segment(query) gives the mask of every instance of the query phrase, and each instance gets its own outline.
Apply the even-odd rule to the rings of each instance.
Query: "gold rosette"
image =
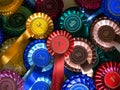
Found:
[[[5,66],[11,59],[11,62],[15,60],[12,59],[15,59],[22,55],[23,55],[23,53],[27,44],[30,42],[29,39],[31,37],[36,39],[40,39],[47,38],[52,31],[54,27],[53,25],[53,21],[51,19],[47,14],[41,13],[36,13],[32,15],[28,18],[28,19],[26,23],[26,31],[17,39],[15,43],[11,45],[12,46],[8,48],[0,57],[0,68],[3,68],[4,64]],[[20,55],[17,56],[18,52]]]
[[[8,15],[14,13],[21,5],[23,1],[24,0],[0,0],[0,15]]]

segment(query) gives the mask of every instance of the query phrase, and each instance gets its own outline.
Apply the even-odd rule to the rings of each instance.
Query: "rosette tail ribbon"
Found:
[[[47,46],[49,53],[51,53],[52,56],[53,54],[55,58],[54,65],[53,73],[52,78],[52,90],[61,90],[61,87],[64,80],[64,56],[68,55],[72,52],[74,43],[74,40],[71,35],[67,32],[62,30],[60,30],[53,32],[48,38],[47,42]]]
[[[24,50],[26,46],[29,42],[29,38],[32,37],[30,38],[40,39],[47,38],[50,33],[52,32],[53,28],[53,22],[50,17],[46,14],[42,13],[35,13],[29,17],[26,23],[26,31],[18,38],[16,42],[7,49],[0,57],[0,68],[2,69],[4,65],[6,65],[9,61],[15,57],[16,58],[15,56],[20,53],[21,54],[23,55]]]

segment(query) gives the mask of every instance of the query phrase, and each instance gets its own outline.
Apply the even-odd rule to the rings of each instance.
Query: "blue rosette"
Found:
[[[0,46],[4,41],[5,37],[3,33],[1,27],[0,29]]]
[[[118,0],[103,0],[102,3],[102,7],[101,8],[104,14],[110,18],[111,18],[116,21],[119,22],[120,22],[120,1]]]
[[[35,8],[36,2],[38,0],[26,0],[26,2],[31,8]]]
[[[75,75],[71,77],[65,81],[62,87],[62,90],[96,90],[93,79],[85,75],[81,74],[77,75]]]
[[[35,66],[35,70],[42,74],[48,74],[46,75],[51,74],[53,66],[53,58],[49,53],[46,47],[46,41],[44,40],[36,40],[34,41],[27,45],[27,46],[24,52],[24,64],[27,70],[28,69],[29,69],[33,66]]]
[[[40,74],[39,74],[34,71],[33,71],[29,77],[24,81],[24,90],[50,90],[51,86],[51,78],[47,76],[40,76]]]

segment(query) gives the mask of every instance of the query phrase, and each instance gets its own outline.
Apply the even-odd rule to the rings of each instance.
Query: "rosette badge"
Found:
[[[111,20],[105,17],[101,17],[97,19],[92,23],[92,24],[90,28],[91,30],[91,37],[97,46],[102,49],[106,51],[110,51],[114,49],[116,46],[116,50],[117,48],[119,52],[120,50],[119,46],[120,44],[120,26],[118,24]]]
[[[77,75],[75,75],[71,77],[65,81],[62,87],[62,90],[96,90],[94,83],[94,81],[92,80],[93,79],[85,75],[81,74]]]
[[[45,74],[50,74],[52,70],[53,64],[53,58],[49,53],[47,50],[46,45],[46,41],[44,40],[36,40],[32,42],[26,47],[26,48],[24,52],[24,64],[27,69],[29,69],[33,66],[37,69],[38,69],[42,68],[41,72],[38,73]]]
[[[88,27],[86,21],[87,19],[84,13],[83,13],[78,10],[71,8],[70,8],[65,11],[63,13],[60,18],[59,25],[60,29],[66,30],[72,34],[74,36],[78,35],[77,32],[78,34],[79,32],[79,36],[84,30],[85,33],[88,29]]]
[[[97,90],[105,90],[103,89],[108,90],[119,90],[120,88],[120,63],[113,61],[115,62],[108,62],[104,63],[99,67],[98,68],[95,73],[94,78],[94,80],[96,87]]]
[[[79,38],[75,38],[74,41],[74,47],[73,52],[69,55],[65,57],[65,67],[70,70],[76,72],[83,72],[83,73],[88,71],[91,70],[95,63],[97,58],[96,55],[97,55],[96,52],[94,45],[89,41],[87,39]]]
[[[46,14],[42,13],[35,13],[31,15],[28,19],[26,23],[26,30],[17,40],[13,45],[6,50],[0,58],[2,59],[0,61],[1,67],[9,62],[12,58],[13,57],[18,53],[19,53],[20,50],[22,55],[26,45],[28,44],[30,36],[32,38],[40,39],[47,38],[50,33],[52,32],[53,28],[53,22],[50,17]],[[13,51],[12,53],[10,52]]]
[[[63,7],[64,5],[63,4],[63,0],[37,0],[36,5],[36,11],[39,12],[43,12],[47,14],[53,19],[57,18],[62,12]]]
[[[0,72],[0,90],[24,90],[23,85],[23,80],[19,77],[21,76],[16,73],[15,72],[6,70],[7,71],[4,71]]]
[[[55,56],[54,67],[52,79],[52,90],[60,90],[61,88],[62,83],[64,79],[64,56],[69,55],[73,49],[73,47],[74,41],[71,35],[67,32],[62,30],[57,30],[59,31],[56,31],[51,34],[50,35],[48,38],[47,42],[47,46],[48,50],[51,54]]]
[[[0,15],[8,15],[14,13],[21,5],[23,1],[24,0],[7,0],[3,1],[5,0],[0,0]]]

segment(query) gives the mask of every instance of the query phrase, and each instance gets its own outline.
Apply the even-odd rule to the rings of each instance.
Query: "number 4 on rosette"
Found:
[[[26,23],[26,31],[19,37],[15,43],[4,52],[2,56],[0,56],[0,64],[1,68],[6,64],[19,53],[22,54],[23,54],[25,48],[29,41],[30,36],[31,37],[36,39],[40,39],[47,38],[50,33],[52,32],[53,28],[53,22],[50,17],[46,14],[42,13],[35,13],[29,17]]]
[[[74,39],[72,38],[72,34],[71,36],[68,32],[61,30],[60,30],[53,32],[48,38],[47,42],[47,46],[49,53],[52,53],[50,54],[55,56],[55,58],[54,67],[52,79],[52,90],[61,90],[61,87],[64,80],[64,56],[66,56],[70,54],[72,52],[74,43]]]

